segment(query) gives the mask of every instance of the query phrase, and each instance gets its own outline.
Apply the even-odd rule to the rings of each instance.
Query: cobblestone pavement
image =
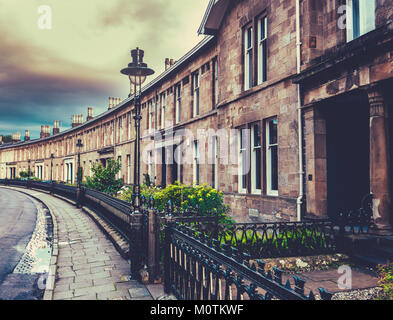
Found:
[[[23,189],[22,191],[38,198],[44,202],[55,216],[58,228],[58,249],[56,277],[52,300],[105,300],[109,299],[124,300],[153,300],[149,291],[145,286],[134,280],[129,280],[130,263],[122,258],[111,243],[100,230],[92,219],[87,216],[82,210],[64,201],[44,193]]]

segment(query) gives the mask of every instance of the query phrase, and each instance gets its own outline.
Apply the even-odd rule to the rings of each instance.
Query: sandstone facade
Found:
[[[179,180],[187,184],[195,182],[211,184],[223,191],[234,216],[238,221],[296,219],[300,184],[304,189],[301,213],[324,217],[352,205],[356,210],[364,192],[372,191],[379,200],[375,212],[385,224],[391,217],[390,193],[392,181],[391,165],[392,143],[388,115],[392,113],[391,97],[393,56],[392,44],[393,34],[392,2],[385,0],[375,0],[375,24],[374,29],[349,42],[347,30],[338,25],[346,0],[331,0],[327,1],[307,0],[299,1],[300,11],[301,73],[297,71],[296,0],[262,0],[226,1],[213,1],[203,20],[200,32],[207,34],[202,42],[144,87],[142,98],[142,173],[148,173],[155,184],[164,185]],[[91,174],[91,166],[97,162],[105,163],[108,158],[120,160],[122,165],[120,175],[128,185],[133,181],[133,146],[135,139],[133,112],[132,96],[104,113],[70,129],[51,136],[0,147],[0,177],[5,178],[29,168],[43,179],[50,179],[51,162],[50,155],[54,153],[53,168],[53,180],[75,182],[77,151],[76,144],[78,139],[82,139],[81,162],[85,176]],[[240,154],[238,132],[246,128],[259,130],[258,142],[245,151],[250,155],[251,168],[244,176],[238,175]],[[213,138],[198,139],[198,132],[210,130],[234,131],[236,135],[226,141],[218,139],[218,156],[208,163],[196,163],[215,146],[210,143]],[[353,139],[364,139],[365,150],[350,154],[341,144],[340,134],[349,137],[343,124],[335,120],[342,117],[349,121],[347,129],[354,134]],[[358,182],[356,175],[344,175],[351,170],[351,162],[365,163]],[[360,125],[351,131],[351,123],[369,123],[370,105],[378,118],[371,127]],[[182,164],[171,163],[174,151],[183,145],[182,157],[189,160]],[[220,158],[224,144],[233,155],[236,163],[227,162]],[[334,144],[340,145],[341,158],[350,159],[345,168],[335,156]],[[347,197],[334,190],[336,184],[355,190]],[[268,141],[274,132],[268,130],[275,125],[277,132],[277,141]],[[299,166],[299,150],[303,151],[304,168]],[[185,128],[192,138],[177,137]],[[266,58],[264,72],[261,55],[262,49]],[[364,113],[347,107],[357,105]],[[301,124],[298,120],[298,107],[301,107]],[[340,133],[334,133],[334,127],[341,128]],[[200,152],[195,154],[196,145]]]

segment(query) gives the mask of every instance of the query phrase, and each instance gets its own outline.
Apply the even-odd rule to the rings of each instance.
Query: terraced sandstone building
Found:
[[[392,113],[393,17],[393,3],[386,0],[236,0],[211,0],[198,32],[206,36],[197,46],[174,63],[166,59],[166,70],[143,88],[142,104],[143,162],[142,173],[148,173],[156,185],[165,185],[178,180],[184,183],[207,183],[223,191],[233,216],[240,221],[258,220],[299,219],[307,215],[320,217],[333,216],[339,211],[359,208],[362,197],[371,191],[374,195],[374,216],[382,228],[390,227],[392,214],[391,197],[392,175],[391,165],[392,149],[392,127],[387,116]],[[44,136],[38,139],[0,146],[0,177],[14,177],[30,166],[42,180],[50,177],[50,155],[54,154],[53,176],[55,180],[75,182],[76,142],[81,138],[83,143],[81,158],[84,175],[89,175],[92,164],[110,159],[121,160],[121,175],[125,183],[132,184],[134,131],[132,95],[102,114],[81,123],[80,118],[72,129]],[[203,137],[197,131],[221,133],[216,137],[214,133]]]

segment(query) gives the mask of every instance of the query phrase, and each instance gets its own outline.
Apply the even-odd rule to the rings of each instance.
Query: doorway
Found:
[[[334,100],[329,102],[324,108],[326,122],[327,182],[327,191],[328,213],[329,217],[334,218],[340,212],[347,212],[351,210],[356,210],[360,208],[362,198],[370,192],[369,161],[369,106],[367,97],[361,94],[357,94]]]

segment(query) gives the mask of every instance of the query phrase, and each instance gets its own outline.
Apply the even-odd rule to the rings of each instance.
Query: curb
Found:
[[[46,288],[43,296],[43,300],[53,300],[53,294],[55,286],[56,274],[57,267],[58,247],[58,225],[57,220],[50,205],[46,203],[40,199],[28,193],[23,191],[16,187],[5,186],[5,188],[19,192],[20,192],[30,197],[43,204],[47,208],[50,215],[51,215],[53,227],[53,243],[48,276],[46,280]]]

